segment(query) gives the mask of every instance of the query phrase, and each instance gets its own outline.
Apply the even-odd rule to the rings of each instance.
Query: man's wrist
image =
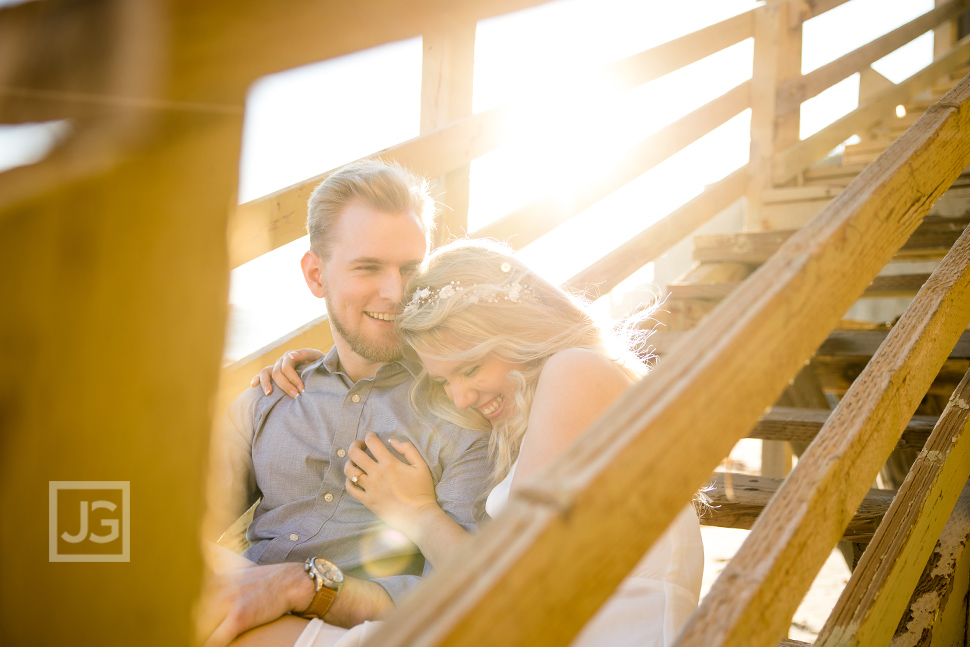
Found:
[[[287,584],[286,589],[289,594],[289,605],[292,611],[298,614],[306,610],[312,603],[316,592],[314,583],[312,579],[308,577],[302,563],[287,563]]]

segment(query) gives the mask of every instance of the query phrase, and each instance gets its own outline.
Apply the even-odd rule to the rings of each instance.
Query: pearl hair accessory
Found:
[[[408,313],[419,307],[442,300],[446,300],[460,294],[462,298],[472,303],[484,302],[495,303],[500,301],[519,302],[523,296],[534,298],[538,298],[531,287],[522,285],[517,281],[512,283],[506,288],[496,288],[474,284],[467,286],[462,286],[460,281],[453,281],[437,290],[433,290],[429,287],[416,290],[413,294],[412,298],[403,311]]]

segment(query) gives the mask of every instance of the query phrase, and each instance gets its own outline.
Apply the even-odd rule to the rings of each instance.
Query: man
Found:
[[[244,556],[261,565],[220,574],[208,585],[199,620],[200,633],[210,637],[206,645],[223,646],[240,633],[291,612],[319,617],[336,626],[353,626],[387,611],[417,584],[424,566],[415,546],[383,524],[343,489],[347,450],[354,441],[365,440],[369,446],[392,438],[407,439],[417,448],[432,470],[441,507],[470,531],[480,516],[489,471],[486,436],[414,414],[408,394],[419,365],[402,355],[402,343],[394,329],[407,280],[427,253],[433,204],[424,181],[397,167],[373,161],[352,164],[334,173],[315,190],[308,203],[309,250],[302,259],[303,275],[313,295],[325,299],[335,345],[327,356],[302,370],[305,391],[294,399],[277,389],[268,395],[251,388],[229,407],[215,450],[216,478],[225,490],[213,506],[224,522],[239,515],[262,496],[247,534],[251,543]]]

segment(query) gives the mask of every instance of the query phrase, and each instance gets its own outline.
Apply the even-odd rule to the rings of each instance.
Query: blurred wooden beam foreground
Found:
[[[45,0],[0,9],[0,123],[71,119],[69,137],[44,161],[0,174],[0,291],[4,302],[0,319],[0,482],[9,496],[0,526],[0,645],[87,643],[96,632],[98,645],[183,645],[192,643],[191,610],[200,582],[199,530],[211,408],[222,350],[228,279],[227,212],[234,207],[244,98],[248,85],[261,75],[422,33],[427,27],[477,19],[539,3],[523,0],[399,3],[383,0],[348,3],[293,2],[282,8],[272,3],[95,0],[79,3]],[[130,562],[48,562],[48,481],[130,481]]]

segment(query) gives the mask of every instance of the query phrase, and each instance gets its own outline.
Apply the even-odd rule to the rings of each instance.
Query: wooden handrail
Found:
[[[860,377],[853,384],[759,520],[741,549],[729,564],[679,638],[677,647],[742,645],[753,647],[771,644],[784,634],[797,606],[842,533],[847,515],[862,499],[902,432],[906,418],[915,410],[954,343],[970,321],[970,231],[965,232],[912,303]],[[865,173],[847,191],[879,173],[893,172],[899,193],[892,197],[896,207],[874,196],[857,209],[887,208],[882,223],[894,222],[898,213],[925,211],[929,204],[919,203],[920,187],[939,182],[937,196],[970,160],[970,78],[959,85],[930,110]],[[868,228],[841,238],[866,238],[875,232]]]
[[[394,159],[425,177],[441,176],[503,145],[505,141],[505,124],[515,106],[500,106],[464,119],[368,156],[372,158]],[[314,188],[336,169],[331,170],[273,193],[239,205],[229,224],[230,264],[233,268],[305,235],[306,203]],[[612,81],[618,90],[628,90],[670,73],[751,36],[752,10],[605,66],[589,76],[602,74]],[[736,88],[713,102],[729,106],[747,91]],[[699,119],[722,108],[701,109],[693,113]]]
[[[844,637],[850,631],[856,645],[888,645],[910,600],[902,592],[908,592],[914,588],[961,493],[955,485],[966,483],[970,473],[970,413],[966,404],[970,396],[970,373],[967,373],[953,394],[930,437],[892,503],[815,643],[816,647],[832,647],[845,644]]]
[[[936,80],[963,65],[970,54],[970,35],[961,40],[944,56],[896,86],[881,93],[871,102],[849,113],[817,133],[775,156],[773,178],[775,184],[780,185],[796,177],[798,173],[825,156],[828,152],[853,135],[878,122],[898,105],[908,102],[925,89],[931,87]]]
[[[743,286],[736,297],[720,305],[697,329],[701,343],[682,348],[634,387],[543,473],[512,497],[505,512],[472,540],[379,630],[375,645],[565,644],[576,633],[688,501],[693,492],[778,395],[851,304],[908,237],[933,202],[970,161],[970,80],[961,83],[849,186]],[[778,622],[792,600],[751,599],[746,582],[764,570],[760,558],[741,574],[717,580],[722,589],[742,588],[718,597],[717,608],[688,626],[685,644],[721,645],[741,635],[737,617],[745,608],[757,615],[742,631],[753,638],[745,645],[768,644],[780,635]],[[706,629],[717,635],[692,642],[689,633]],[[821,521],[835,525],[846,517],[837,511]],[[784,607],[766,623],[766,608]],[[669,456],[691,456],[691,461],[670,461]],[[583,573],[583,586],[576,586],[576,573]],[[970,307],[970,299],[961,300],[959,309]],[[956,327],[961,312],[949,322]]]
[[[594,299],[607,293],[626,278],[648,263],[654,261],[668,251],[677,243],[741,197],[749,180],[747,166],[740,168],[684,205],[641,232],[568,280],[567,285],[584,292],[587,298]]]
[[[750,82],[746,81],[724,94],[646,138],[619,157],[617,161],[572,192],[559,192],[541,197],[473,233],[471,237],[487,237],[507,241],[514,249],[522,248],[630,182],[747,109],[750,105]]]
[[[833,85],[858,72],[909,42],[970,7],[970,0],[950,0],[907,23],[819,68],[798,78],[787,81],[778,88],[778,112],[787,112],[795,109],[803,102],[817,95]]]

